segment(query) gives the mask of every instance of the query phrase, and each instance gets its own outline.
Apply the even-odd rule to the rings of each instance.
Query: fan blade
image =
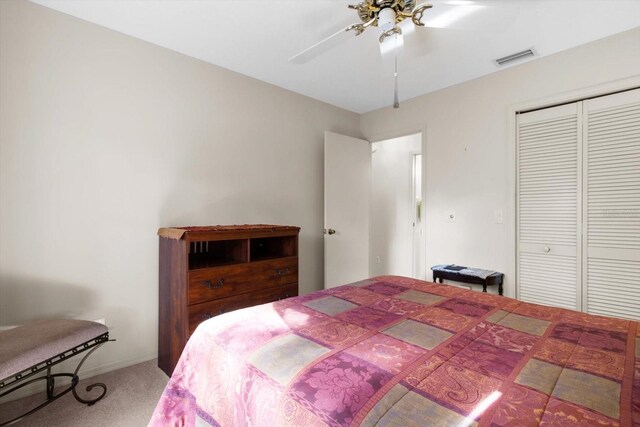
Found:
[[[434,3],[432,8],[426,11],[421,21],[424,26],[435,28],[442,28],[472,31],[500,31],[504,30],[514,22],[519,13],[519,7],[511,5],[502,5],[496,6],[490,5],[485,2],[474,2],[450,1],[452,2]]]
[[[289,61],[295,64],[303,64],[316,57],[335,47],[351,37],[357,35],[356,31],[347,31],[353,26],[348,26],[333,34],[290,58]]]

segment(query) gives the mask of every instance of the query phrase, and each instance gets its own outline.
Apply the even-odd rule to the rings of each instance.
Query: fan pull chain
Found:
[[[397,52],[395,55],[395,61],[394,82],[394,102],[393,106],[394,110],[399,108],[398,89],[398,78],[397,57]]]

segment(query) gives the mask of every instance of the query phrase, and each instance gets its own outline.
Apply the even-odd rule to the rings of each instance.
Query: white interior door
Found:
[[[326,131],[324,149],[324,222],[325,232],[324,237],[325,259],[325,289],[367,278],[369,274],[369,234],[371,154],[371,147],[368,141],[342,135]]]
[[[640,121],[640,89],[583,101],[586,119],[584,125],[584,200],[583,217],[585,221],[584,246],[585,262],[583,272],[586,282],[583,297],[586,303],[583,308],[590,313],[635,319],[640,319]]]
[[[577,309],[581,308],[581,223],[580,219],[581,193],[581,102],[517,115],[518,126],[517,143],[518,157],[517,173],[518,204],[517,209],[518,255],[518,299],[528,302]]]

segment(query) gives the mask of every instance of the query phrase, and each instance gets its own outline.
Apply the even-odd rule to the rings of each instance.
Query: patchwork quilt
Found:
[[[446,426],[451,425],[512,426],[640,426],[640,330],[638,322],[591,315],[568,310],[525,303],[513,299],[396,276],[383,276],[294,298],[224,314],[201,324],[191,337],[151,419],[150,426],[388,426]]]

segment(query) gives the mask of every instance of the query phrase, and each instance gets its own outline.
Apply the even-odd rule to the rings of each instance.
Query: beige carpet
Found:
[[[94,405],[89,407],[76,401],[70,392],[41,410],[13,425],[23,427],[31,426],[62,427],[77,427],[124,426],[128,427],[147,426],[157,402],[169,378],[156,366],[158,361],[154,360],[100,375],[81,381],[78,387],[78,394],[85,399],[88,395],[85,391],[86,385],[101,381],[106,384],[108,391],[105,397]],[[45,393],[39,394],[0,405],[0,422],[9,419],[18,414],[22,410],[33,407],[44,401]]]

